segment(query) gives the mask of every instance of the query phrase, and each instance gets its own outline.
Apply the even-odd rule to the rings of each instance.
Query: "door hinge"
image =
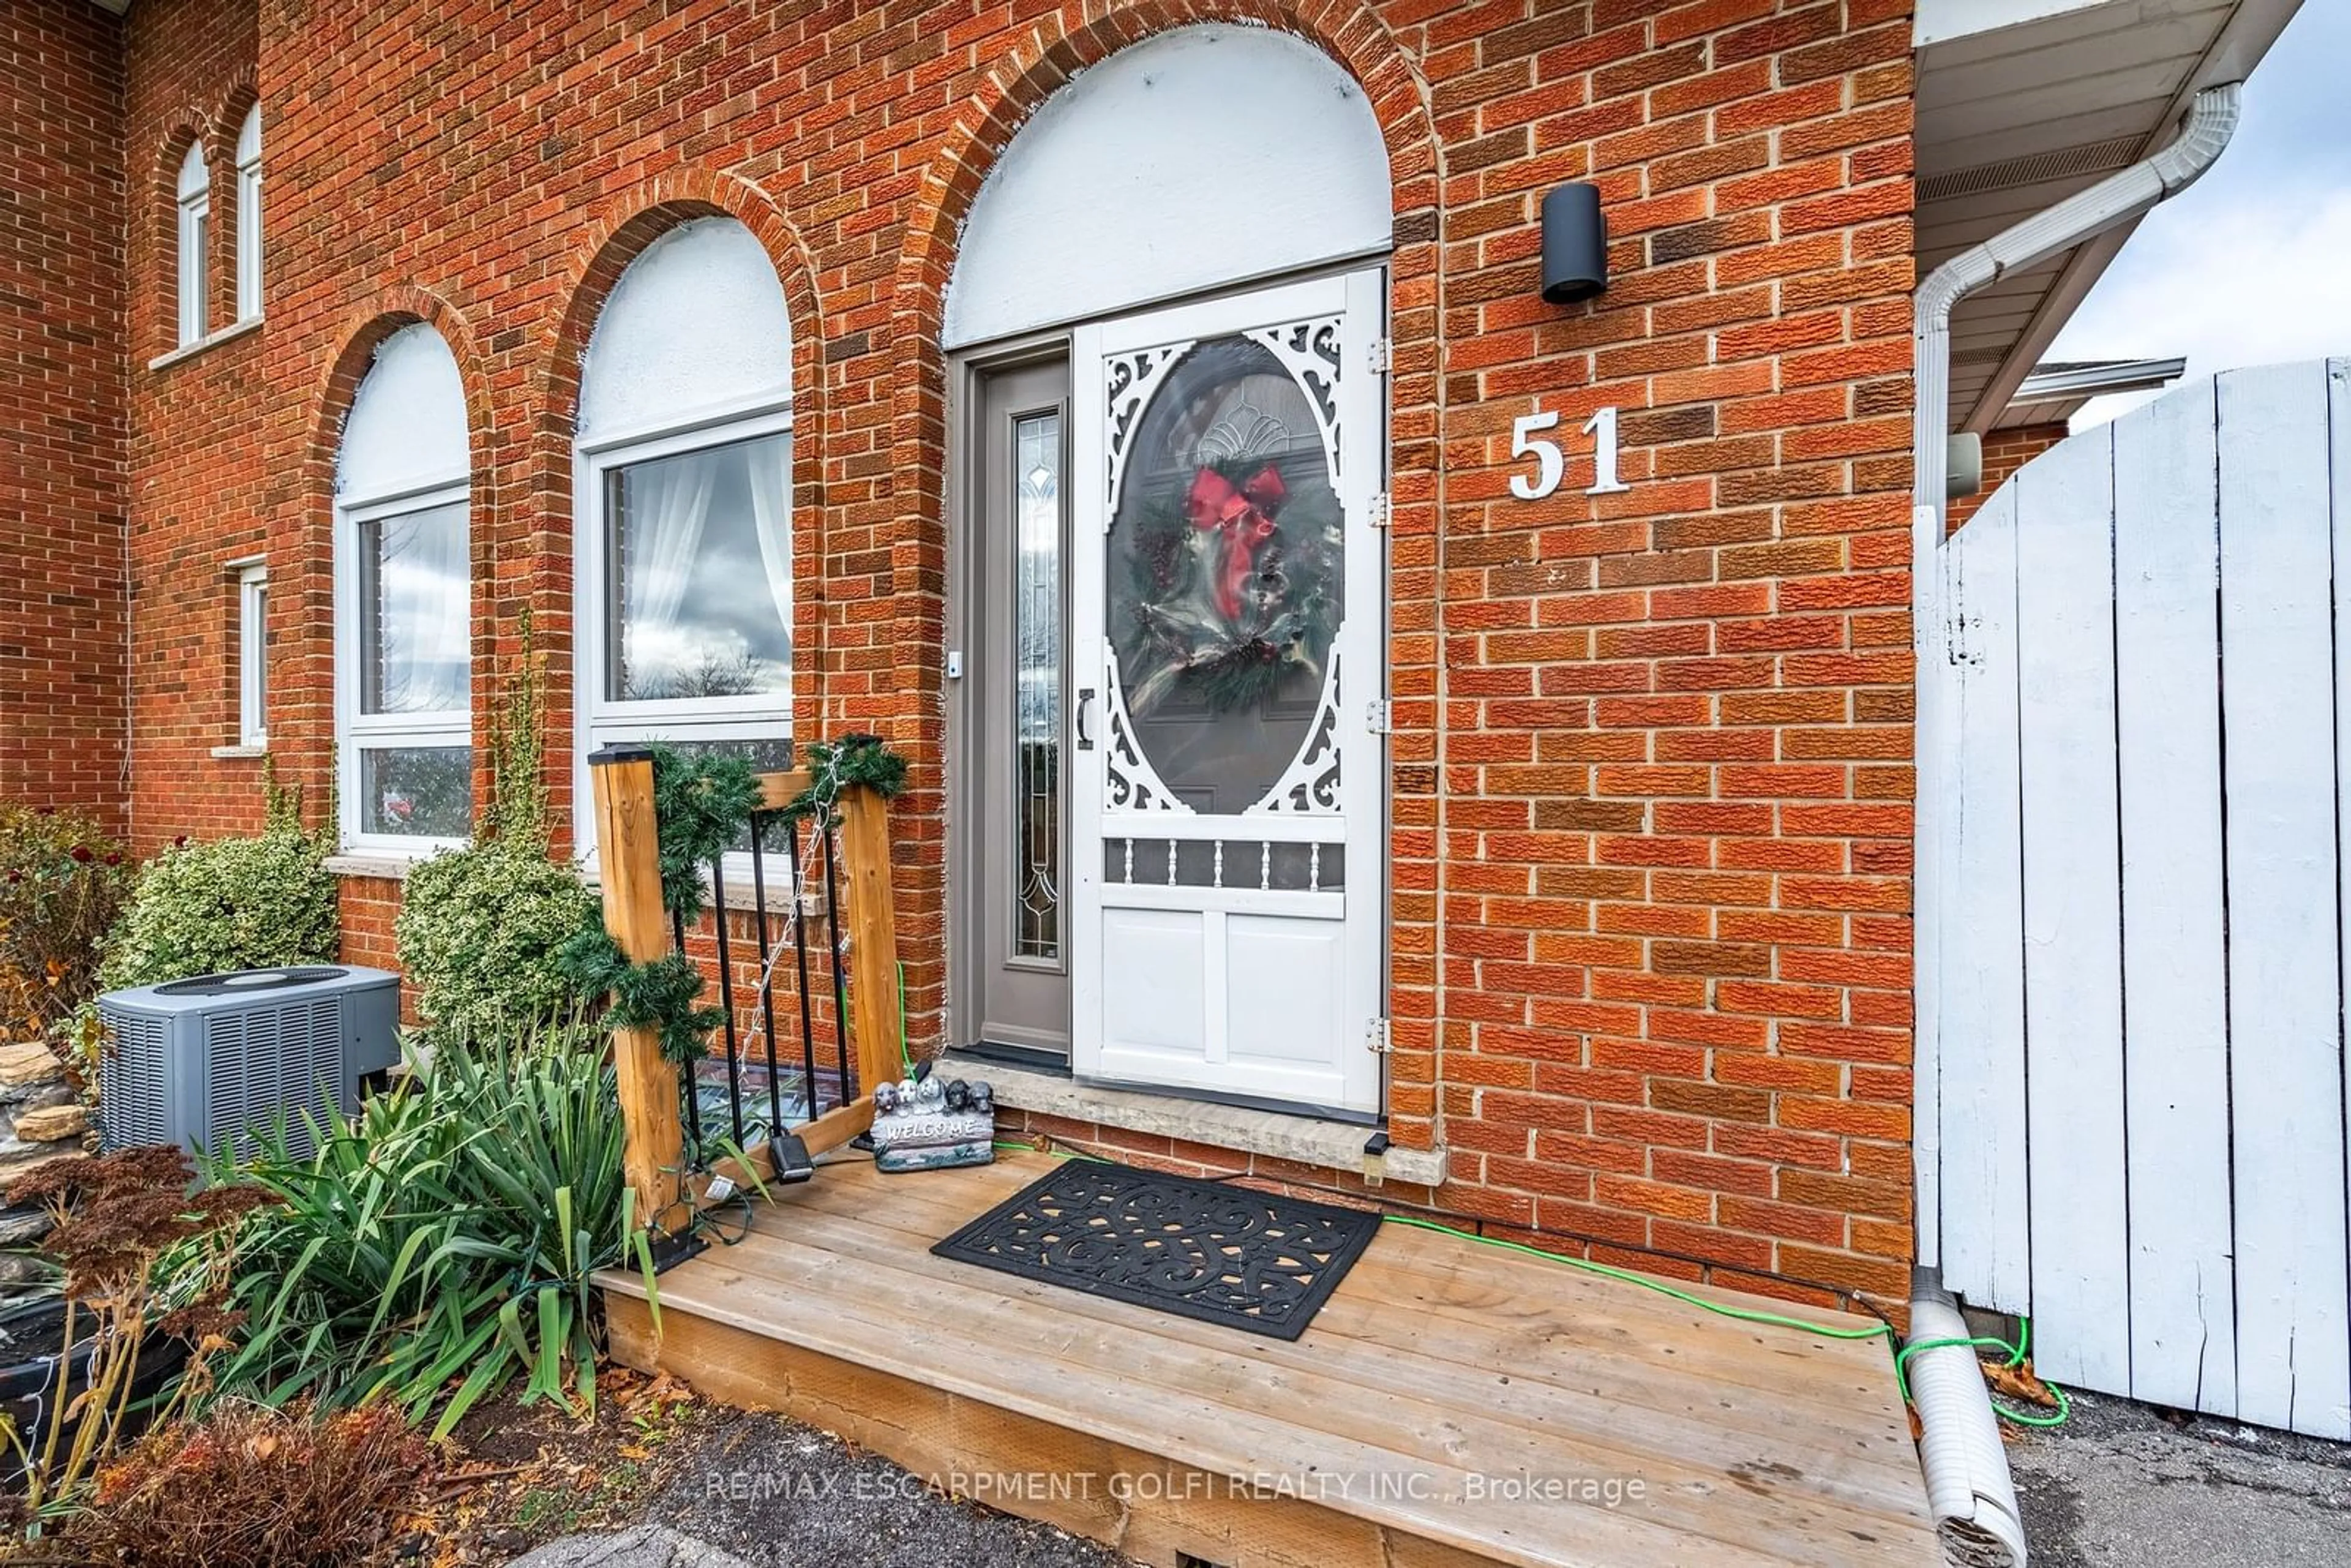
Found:
[[[1372,527],[1384,529],[1389,527],[1391,518],[1391,497],[1387,491],[1375,492],[1368,500],[1368,519]]]
[[[1370,733],[1383,735],[1390,733],[1392,718],[1391,705],[1389,699],[1374,699],[1367,704],[1366,717],[1366,727]]]
[[[1383,1017],[1376,1017],[1369,1020],[1366,1030],[1366,1048],[1374,1054],[1383,1055],[1393,1053],[1389,1019]]]
[[[1391,371],[1393,349],[1391,338],[1382,337],[1371,340],[1368,346],[1368,368],[1374,374],[1386,374]]]

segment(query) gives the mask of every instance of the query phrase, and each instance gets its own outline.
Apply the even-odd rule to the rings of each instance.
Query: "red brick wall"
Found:
[[[402,320],[432,319],[457,352],[475,427],[477,674],[511,655],[513,612],[530,602],[553,669],[569,670],[570,419],[580,348],[610,282],[664,223],[731,212],[768,246],[798,329],[797,506],[801,735],[853,725],[888,733],[916,766],[897,815],[899,921],[916,1040],[937,1036],[946,970],[942,800],[945,372],[935,333],[958,228],[997,147],[1072,71],[1182,20],[1248,16],[1310,38],[1362,79],[1385,131],[1397,192],[1393,279],[1394,1136],[1449,1145],[1454,1177],[1435,1200],[1499,1224],[1701,1258],[1729,1280],[1770,1272],[1902,1292],[1909,1231],[1907,458],[1911,78],[1904,1],[1144,0],[1127,5],[614,4],[596,10],[386,0],[256,9],[224,0],[141,0],[131,20],[130,171],[150,210],[131,223],[131,331],[141,363],[167,329],[162,187],[180,127],[232,134],[247,60],[266,96],[269,267],[265,329],[132,381],[138,697],[132,810],[143,843],[248,817],[252,765],[210,758],[229,730],[222,564],[266,547],[277,609],[273,741],[288,775],[325,780],[331,742],[329,522],[333,437],[371,344]],[[1510,498],[1509,428],[1540,402],[1572,430],[1604,402],[1624,408],[1624,496]],[[1606,193],[1614,286],[1593,306],[1559,310],[1535,298],[1536,201],[1552,183],[1586,177]],[[556,682],[549,780],[568,797],[570,711]],[[379,950],[382,886],[353,947]]]
[[[0,212],[0,800],[97,808],[118,829],[124,821],[125,706],[123,204],[120,152],[123,131],[121,48],[117,20],[81,0],[17,0],[0,19],[0,146],[7,149]]]
[[[401,906],[401,883],[379,877],[347,876],[340,883],[339,911],[342,939],[340,956],[344,962],[389,968],[398,968],[392,926]]]
[[[1983,439],[1981,483],[1972,495],[1949,502],[1946,509],[1946,531],[1956,531],[2002,484],[2026,464],[2066,437],[2069,426],[2063,422],[1993,431]]]
[[[1398,746],[1399,877],[1435,891],[1434,951],[1420,962],[1399,920],[1398,1009],[1433,1013],[1453,1207],[1712,1261],[1900,1293],[1909,1234],[1909,688],[1907,544],[1911,71],[1907,5],[1771,5],[1729,2],[1671,6],[1568,7],[1512,31],[1489,7],[1455,9],[1426,24],[1449,204],[1442,334],[1447,356],[1435,688],[1399,716],[1425,736],[1431,795]],[[1540,509],[1507,498],[1501,466],[1509,422],[1535,392],[1574,422],[1593,403],[1625,405],[1628,495]],[[1614,286],[1587,314],[1548,311],[1527,292],[1531,205],[1518,186],[1588,172],[1601,181],[1613,225]]]
[[[202,144],[211,180],[208,322],[218,335],[235,318],[235,132],[254,97],[257,39],[254,5],[176,3],[134,5],[124,19],[130,66],[120,161],[131,207],[125,226],[129,289],[125,313],[131,369],[132,822],[137,842],[148,849],[180,834],[213,837],[257,825],[262,805],[258,759],[214,760],[211,751],[239,739],[235,697],[235,586],[231,562],[260,556],[278,565],[284,549],[271,535],[263,494],[266,439],[264,362],[269,349],[269,323],[189,354],[176,352],[176,172],[191,141]],[[273,678],[296,684],[282,661]]]

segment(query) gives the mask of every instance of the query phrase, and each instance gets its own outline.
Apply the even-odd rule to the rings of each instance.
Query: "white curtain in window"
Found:
[[[679,618],[708,515],[716,472],[715,454],[699,454],[645,465],[627,472],[622,527],[623,664],[632,689],[652,670],[664,664],[680,647]]]
[[[458,504],[384,520],[377,604],[380,712],[420,713],[465,709],[470,646],[468,590],[470,578],[465,507]]]
[[[791,589],[789,517],[789,480],[791,437],[786,435],[751,443],[747,446],[749,488],[759,549],[768,588],[780,624],[788,628],[791,625]]]

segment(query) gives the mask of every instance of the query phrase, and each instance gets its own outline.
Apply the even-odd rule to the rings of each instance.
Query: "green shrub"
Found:
[[[493,710],[488,757],[491,791],[471,845],[440,854],[412,869],[393,929],[399,959],[420,1016],[441,1036],[509,1037],[538,1024],[568,1025],[583,1010],[583,1000],[557,961],[558,950],[582,930],[600,927],[600,905],[571,868],[548,859],[549,811],[543,773],[542,658],[535,649],[531,618],[527,609],[517,617],[519,652],[500,678],[501,700]]]
[[[252,1214],[239,1238],[227,1307],[246,1314],[233,1352],[214,1364],[215,1387],[277,1406],[304,1397],[327,1409],[390,1398],[413,1421],[440,1407],[435,1437],[445,1434],[473,1404],[524,1375],[526,1402],[544,1396],[592,1409],[597,1305],[590,1274],[632,1256],[650,1283],[650,1262],[622,1170],[622,1129],[612,1068],[596,1030],[577,1027],[475,1042],[444,1040],[400,1088],[368,1101],[356,1120],[339,1129],[321,1127],[315,1156],[290,1158],[282,1135],[241,1171],[220,1163],[213,1174],[256,1185],[280,1201]]]
[[[556,960],[561,945],[599,919],[599,903],[572,868],[552,862],[527,841],[498,841],[439,854],[413,868],[407,879],[394,932],[400,963],[414,996],[418,1013],[441,1034],[487,1036],[536,1021],[566,1021],[580,1011],[582,1002]]]
[[[338,954],[337,878],[325,867],[325,843],[281,820],[256,837],[177,844],[141,871],[127,912],[110,942],[100,978],[104,989],[152,984],[207,973],[286,965],[332,962]]]
[[[0,1038],[32,1038],[50,1033],[97,995],[100,946],[129,894],[134,873],[121,848],[84,814],[44,809],[0,805]]]

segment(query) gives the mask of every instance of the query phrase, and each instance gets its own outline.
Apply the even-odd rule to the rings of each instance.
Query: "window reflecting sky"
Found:
[[[788,692],[790,670],[789,497],[789,436],[778,435],[621,467],[610,478],[611,554],[617,590],[608,694],[619,700],[668,700]]]

